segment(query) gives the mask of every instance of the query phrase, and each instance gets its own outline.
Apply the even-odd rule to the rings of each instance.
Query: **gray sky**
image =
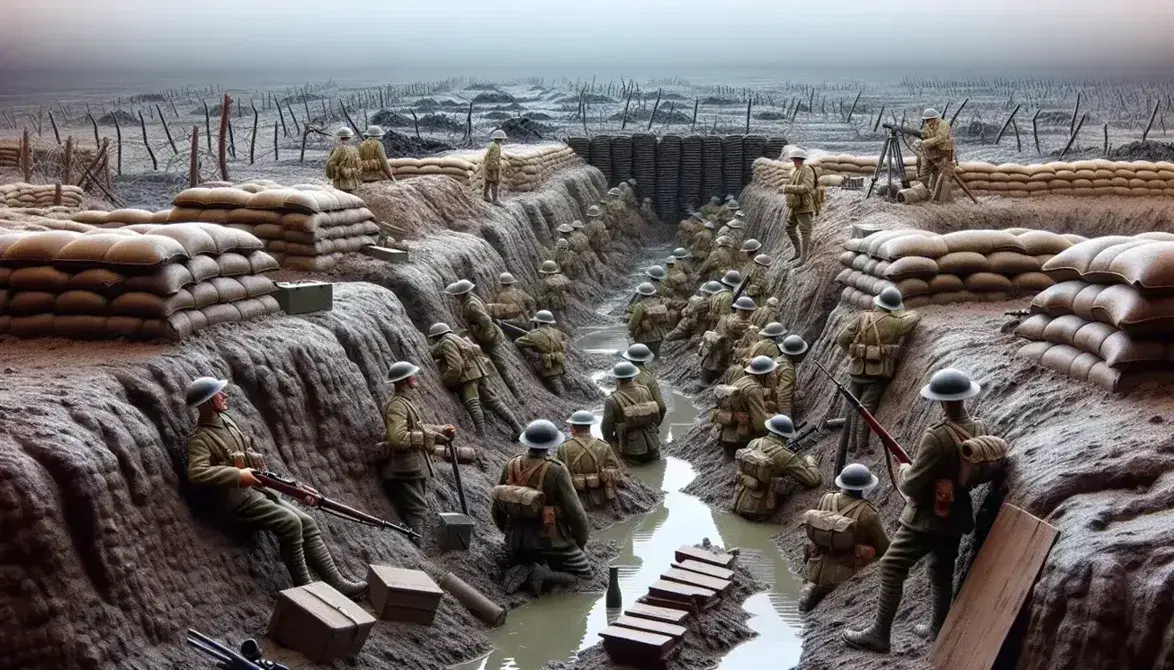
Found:
[[[906,66],[891,73],[893,80],[911,74],[1047,72],[1062,66],[1079,74],[1093,67],[1124,74],[1144,63],[1174,63],[1174,48],[1165,33],[1174,30],[1174,0],[986,0],[974,3],[927,0],[588,0],[572,3],[559,0],[341,0],[309,3],[296,0],[3,0],[0,4],[0,62],[8,66],[110,73],[131,71],[184,73],[217,71],[305,73],[303,80],[327,75],[342,79],[358,70],[379,72],[382,80],[407,81],[451,75],[493,76],[611,76],[703,75],[728,71],[795,79],[792,73],[840,71],[850,79],[866,65]],[[937,61],[931,70],[908,68],[932,58]]]

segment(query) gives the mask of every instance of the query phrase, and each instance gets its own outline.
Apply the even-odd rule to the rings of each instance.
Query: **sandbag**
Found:
[[[58,315],[53,320],[53,336],[73,339],[103,339],[109,337],[106,327],[107,317],[99,315]]]
[[[234,278],[241,284],[249,298],[258,298],[262,296],[269,295],[277,290],[276,284],[270,279],[266,277],[253,275],[244,275]]]
[[[58,230],[30,233],[0,235],[5,244],[0,245],[0,261],[11,267],[22,265],[49,265],[61,250],[80,238],[84,234],[71,231]]]
[[[991,253],[987,257],[991,272],[1007,276],[1012,276],[1032,272],[1040,272],[1042,263],[1034,256],[1015,252],[999,251]]]
[[[1048,324],[1052,321],[1053,317],[1043,314],[1034,314],[1019,324],[1015,330],[1015,335],[1022,338],[1034,341],[1040,341],[1044,340],[1044,333]]]
[[[60,294],[55,301],[53,311],[60,315],[90,315],[105,316],[109,314],[110,308],[110,302],[109,298],[98,293],[84,290],[69,290]]]
[[[220,301],[220,294],[216,287],[209,281],[205,281],[191,285],[186,289],[193,297],[194,308],[199,309],[215,304]]]
[[[134,275],[128,277],[122,286],[123,290],[145,292],[160,296],[167,296],[175,294],[180,290],[196,281],[187,265],[178,263],[169,263],[148,274]]]
[[[1032,311],[1054,317],[1072,312],[1072,304],[1077,294],[1082,290],[1090,285],[1082,281],[1074,280],[1057,283],[1037,295],[1032,302]]]
[[[1000,251],[1012,251],[1022,253],[1027,252],[1017,237],[1001,230],[963,230],[944,234],[941,238],[950,253],[963,252],[975,252],[983,255]]]
[[[250,264],[246,257],[236,253],[229,252],[220,254],[215,260],[219,268],[219,276],[224,277],[233,277],[250,274],[252,272]]]
[[[19,338],[52,337],[55,317],[52,313],[42,313],[31,316],[13,316],[8,325],[8,333]]]
[[[55,293],[59,293],[67,289],[69,282],[73,278],[71,274],[47,265],[20,268],[13,270],[9,276],[7,283],[10,289],[17,290],[47,291]]]
[[[927,282],[923,279],[911,278],[902,280],[896,284],[896,287],[904,298],[909,298],[929,294],[930,290]]]
[[[121,291],[121,285],[126,280],[126,276],[106,268],[92,268],[72,275],[67,286],[67,290],[80,290],[93,292],[108,296]]]
[[[1013,288],[1012,282],[1009,278],[1002,275],[989,272],[977,272],[964,278],[964,283],[966,290],[975,293],[1006,292],[1010,292]]]
[[[252,251],[245,257],[249,262],[252,274],[259,274],[280,269],[280,265],[276,259],[271,255],[263,251]]]
[[[236,322],[244,320],[238,308],[234,305],[226,303],[220,303],[211,305],[200,310],[207,318],[209,325],[214,325],[227,322]]]
[[[963,280],[958,276],[950,274],[939,274],[928,281],[928,286],[930,293],[936,294],[941,293],[963,291],[965,287]]]
[[[905,279],[917,279],[928,280],[940,273],[938,264],[934,259],[917,256],[905,256],[895,260],[886,267],[883,277],[892,281],[899,281]]]
[[[1042,271],[1057,282],[1064,282],[1081,279],[1089,265],[1100,252],[1117,244],[1130,241],[1131,237],[1114,235],[1088,239],[1078,243],[1056,255],[1042,266]]]
[[[1011,280],[1013,292],[1021,294],[1026,293],[1037,293],[1050,287],[1055,284],[1050,277],[1040,272],[1029,272],[1014,276]]]
[[[164,297],[144,292],[131,292],[120,295],[110,303],[110,313],[117,316],[127,316],[147,319],[148,318],[162,319],[179,310],[194,308],[194,300],[192,294],[186,290],[182,290],[172,296]]]
[[[1174,296],[1154,297],[1146,296],[1131,286],[1123,285],[1106,286],[1094,296],[1088,310],[1088,317],[1093,319],[1111,324],[1133,337],[1152,339],[1165,338],[1174,340]]]
[[[1104,276],[1117,277],[1120,282],[1130,284],[1143,293],[1149,295],[1162,295],[1174,292],[1174,241],[1147,241],[1146,243],[1126,249],[1116,255],[1103,272]]]
[[[913,234],[908,234],[886,241],[878,246],[875,251],[869,250],[871,255],[891,261],[909,256],[917,256],[934,259],[944,256],[950,252],[941,236],[930,236],[917,230]]]
[[[937,264],[941,273],[963,276],[978,272],[991,272],[990,263],[986,256],[981,253],[970,251],[962,251],[958,252],[951,252],[937,259]]]

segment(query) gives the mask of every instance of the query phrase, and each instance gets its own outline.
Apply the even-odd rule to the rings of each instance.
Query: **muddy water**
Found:
[[[743,607],[753,615],[749,625],[760,635],[736,648],[720,661],[720,668],[743,670],[788,668],[798,663],[801,650],[801,625],[796,605],[799,584],[770,538],[779,531],[777,526],[751,523],[731,513],[712,508],[695,497],[681,492],[696,476],[689,462],[668,456],[656,463],[632,467],[633,475],[664,492],[664,501],[650,512],[626,520],[596,534],[593,539],[614,540],[622,550],[612,564],[619,566],[620,584],[625,605],[635,602],[671,563],[676,548],[708,538],[719,546],[741,548],[740,564],[747,566],[756,578],[772,586],[748,599]],[[549,595],[510,612],[506,625],[488,634],[495,650],[486,657],[457,666],[455,670],[533,670],[550,661],[573,659],[577,652],[599,642],[598,634],[621,612],[607,609],[602,594]],[[662,382],[668,413],[660,432],[663,443],[685,434],[697,419],[698,411],[689,398]],[[584,330],[575,343],[584,352],[618,356],[629,345],[624,325]],[[612,383],[605,369],[592,375],[603,392],[610,392]],[[599,308],[603,316],[618,310],[627,297],[619,297]],[[594,409],[602,414],[602,405]],[[619,321],[613,314],[608,320]]]

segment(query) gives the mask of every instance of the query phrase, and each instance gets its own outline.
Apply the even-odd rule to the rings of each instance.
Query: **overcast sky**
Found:
[[[801,79],[798,73],[840,71],[848,79],[867,66],[888,66],[894,80],[908,74],[1041,72],[1061,68],[1081,74],[1096,66],[1118,74],[1141,70],[1141,64],[1174,63],[1174,0],[987,0],[981,3],[940,0],[671,0],[340,0],[310,3],[297,0],[0,0],[0,62],[5,66],[110,74],[130,72],[284,72],[346,79],[349,73],[377,71],[385,81],[408,81],[452,75],[492,77],[525,76],[700,76],[726,72]]]

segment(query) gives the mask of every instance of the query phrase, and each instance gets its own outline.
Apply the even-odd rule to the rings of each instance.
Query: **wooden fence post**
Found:
[[[745,134],[750,135],[751,112],[753,101],[752,97],[751,99],[748,99],[746,115]]]
[[[199,129],[198,124],[194,124],[192,129],[190,151],[189,174],[189,183],[190,187],[195,187],[199,182],[199,161],[198,157],[199,151]]]
[[[1039,142],[1038,133],[1038,118],[1043,109],[1041,108],[1032,116],[1032,127],[1035,147],[1038,155],[1042,155]]]
[[[258,131],[259,115],[254,103],[251,102],[252,109],[254,114],[254,121],[252,131],[252,136],[250,142],[249,159],[250,165],[254,164],[255,148],[257,135]]]
[[[276,108],[279,113],[279,117],[282,129],[283,135],[288,136],[288,129],[287,129],[283,111],[279,100],[277,100]]]
[[[203,108],[204,106],[205,122],[205,132],[207,149],[210,154],[212,151],[210,124],[210,112],[206,101],[202,100]]]
[[[116,130],[116,139],[117,143],[116,154],[116,172],[118,176],[121,176],[122,156],[122,139],[120,127],[120,123],[118,119],[118,113],[119,109],[116,106],[111,113],[113,119],[114,119]]]
[[[1021,107],[1021,105],[1016,105],[1016,106],[1002,126],[996,137],[994,144],[999,145],[1001,138]]]
[[[651,114],[647,126],[646,131],[650,131],[654,121],[656,112],[657,112],[661,98],[662,90],[658,89],[657,99],[656,100]]]
[[[229,116],[231,100],[229,95],[225,94],[222,102],[222,106],[218,142],[218,156],[221,178],[224,181],[228,181],[227,152],[227,129],[229,121]]]
[[[20,159],[23,179],[25,183],[31,183],[31,157],[30,134],[27,126],[23,132],[23,136],[21,144]]]
[[[59,134],[59,130],[52,112],[51,109],[48,112],[49,119],[53,130],[54,131],[55,139],[58,145],[62,145],[61,139]]]
[[[96,147],[100,142],[98,128],[96,121],[91,113],[87,112],[87,116],[92,124]]]
[[[278,138],[278,125],[275,121],[274,125],[273,144],[275,158],[275,162],[279,161]]]
[[[1142,135],[1142,142],[1146,141],[1148,134],[1152,128],[1159,110],[1161,99],[1159,97],[1155,104],[1149,120]]]
[[[149,144],[145,122],[141,109],[138,111],[140,120],[142,133],[145,146],[153,165],[153,170],[157,170],[158,166],[156,158]]]
[[[173,154],[178,154],[178,150],[169,129],[169,126],[159,105],[157,103],[155,106],[159,114],[159,118],[161,121],[165,131],[165,134],[170,145],[173,150]]]
[[[70,136],[66,139],[63,160],[61,182],[67,184],[71,183],[71,177],[73,157],[74,143],[72,136]]]
[[[55,184],[54,193],[54,205],[59,206],[62,204],[62,184],[59,182]]]
[[[1072,132],[1066,145],[1059,158],[1063,158],[1072,146],[1088,116],[1087,112],[1084,113]]]

